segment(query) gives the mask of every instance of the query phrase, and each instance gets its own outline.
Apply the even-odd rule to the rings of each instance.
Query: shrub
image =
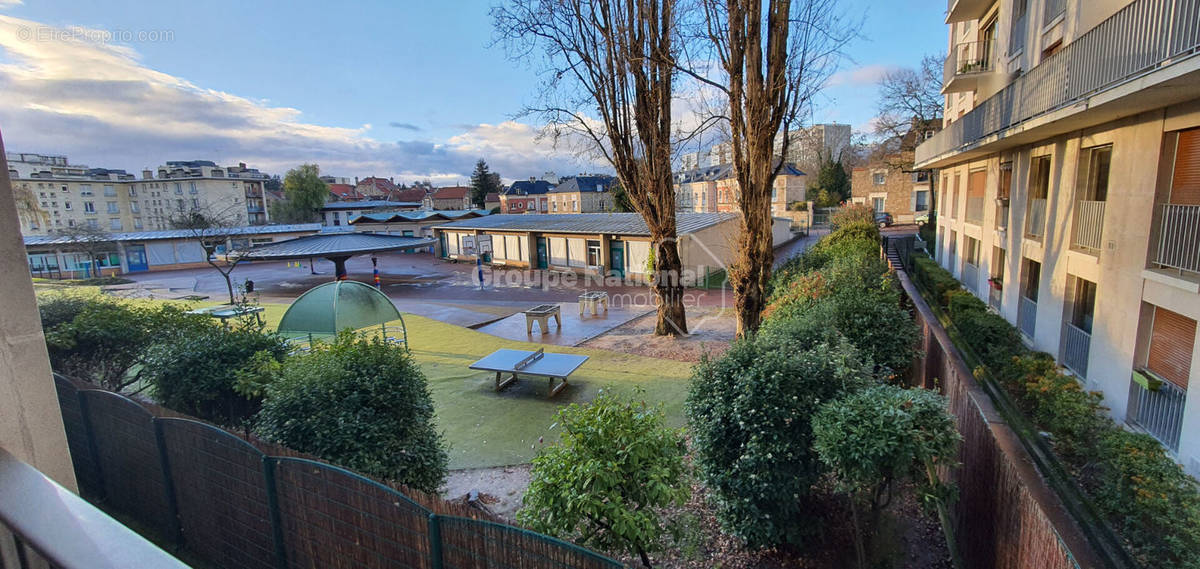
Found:
[[[433,404],[424,374],[406,351],[375,338],[369,340],[357,338],[352,332],[342,332],[331,344],[318,346],[309,354],[288,358],[279,373],[280,379],[266,388],[266,396],[255,422],[256,430],[262,437],[360,472],[393,480],[426,492],[436,492],[445,478],[448,459],[439,434],[435,429]]]
[[[278,361],[286,357],[288,349],[283,339],[275,334],[265,334],[251,328],[226,329],[219,326],[211,326],[205,329],[176,335],[170,340],[153,346],[146,357],[144,376],[153,389],[152,394],[163,406],[225,426],[243,426],[258,410],[261,404],[261,397],[248,397],[238,392],[235,387],[240,377],[266,357]]]
[[[644,402],[631,402],[610,394],[603,394],[587,405],[573,404],[559,411],[556,419],[563,428],[561,441],[543,450],[533,461],[530,486],[524,498],[524,507],[518,514],[518,519],[534,530],[560,537],[580,535],[579,544],[608,551],[620,550],[638,555],[646,566],[651,566],[647,553],[659,549],[667,531],[659,509],[684,504],[689,493],[684,458],[686,448],[681,430],[667,428],[661,405],[652,408]]]
[[[811,417],[824,402],[857,389],[871,381],[852,346],[844,342],[837,344],[793,345],[781,350],[778,342],[783,338],[778,327],[774,333],[737,341],[720,359],[703,359],[694,370],[685,407],[694,441],[695,459],[699,473],[717,503],[717,516],[724,530],[755,548],[800,543],[813,527],[803,510],[803,502],[824,470],[812,449]]]
[[[868,357],[878,366],[885,376],[901,373],[908,369],[917,353],[916,349],[919,333],[919,329],[907,311],[900,305],[899,300],[886,292],[865,292],[841,289],[815,305],[806,317],[832,323],[835,329],[857,348],[858,352]]]
[[[873,207],[863,204],[850,204],[841,208],[830,217],[831,228],[836,229],[855,223],[864,223],[875,225],[875,213]]]
[[[61,325],[72,321],[77,316],[92,305],[100,303],[109,304],[116,304],[113,300],[97,295],[87,295],[61,293],[57,294],[48,294],[38,298],[38,307],[43,331],[48,333]]]
[[[914,266],[914,275],[919,283],[932,293],[936,302],[939,306],[946,307],[949,300],[947,294],[952,291],[961,289],[961,285],[953,275],[938,265],[936,261],[924,254],[914,253],[912,257]]]

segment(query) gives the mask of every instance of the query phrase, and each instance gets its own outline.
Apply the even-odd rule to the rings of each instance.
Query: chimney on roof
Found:
[[[358,185],[359,183],[359,179],[357,176],[353,179],[355,180],[355,185]]]
[[[153,172],[149,169],[145,169],[142,171],[143,179],[152,179],[153,177]]]
[[[394,183],[394,177],[389,177],[389,183],[390,181],[393,185]]]
[[[247,167],[245,162],[239,162],[239,168],[243,170],[245,170]]]
[[[536,177],[531,176],[530,178],[529,176],[529,180],[531,183],[536,181]]]

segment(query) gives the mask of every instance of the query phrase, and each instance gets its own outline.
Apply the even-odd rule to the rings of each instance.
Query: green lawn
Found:
[[[553,418],[557,410],[570,403],[589,401],[603,388],[631,394],[638,386],[643,389],[647,400],[664,403],[670,423],[680,427],[684,422],[682,408],[692,364],[601,350],[550,346],[510,340],[407,313],[404,317],[412,352],[427,376],[437,415],[437,424],[449,446],[451,469],[522,464],[536,456],[540,437],[547,444],[558,438]],[[572,376],[570,385],[552,399],[547,399],[546,380],[530,379],[521,381],[500,393],[493,391],[494,374],[469,370],[470,363],[500,348],[533,350],[543,346],[551,351],[587,355],[590,359]],[[289,305],[262,304],[268,328],[275,328]],[[88,287],[77,287],[76,293],[95,294],[98,290]],[[212,301],[187,303],[196,307],[219,305]],[[399,323],[388,323],[390,333]]]

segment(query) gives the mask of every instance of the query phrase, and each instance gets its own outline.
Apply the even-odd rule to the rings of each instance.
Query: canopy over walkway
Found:
[[[433,246],[435,240],[431,238],[410,237],[371,233],[330,233],[305,236],[254,247],[242,253],[239,257],[245,260],[276,260],[305,259],[317,257],[324,258],[334,262],[336,269],[336,278],[340,280],[346,277],[345,261],[355,255],[389,251],[409,251]]]

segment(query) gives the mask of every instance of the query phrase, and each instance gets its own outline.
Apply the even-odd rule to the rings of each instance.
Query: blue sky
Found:
[[[118,2],[0,0],[0,94],[0,124],[8,150],[68,154],[76,162],[135,170],[178,158],[242,162],[279,173],[303,161],[317,161],[327,173],[348,176],[380,175],[451,183],[465,178],[479,155],[510,180],[553,170],[559,174],[597,167],[536,139],[536,124],[512,118],[535,96],[537,78],[531,69],[507,60],[501,47],[491,47],[490,2],[434,1],[332,3],[312,1]],[[846,0],[849,16],[864,19],[863,36],[848,49],[849,59],[821,98],[815,119],[865,126],[874,114],[874,82],[886,68],[915,65],[923,54],[943,51],[945,0]],[[95,30],[111,32],[115,41],[104,43]]]

